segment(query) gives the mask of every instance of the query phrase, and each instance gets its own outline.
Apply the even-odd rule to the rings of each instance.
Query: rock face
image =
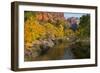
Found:
[[[79,18],[75,17],[71,17],[66,20],[70,23],[68,24],[79,24],[80,22]]]
[[[64,13],[58,12],[37,12],[37,16],[36,14],[37,20],[44,22],[48,22],[56,24],[57,23],[61,20],[62,21],[66,21],[65,16],[64,18]]]
[[[69,24],[71,29],[74,31],[76,31],[80,22],[78,18],[74,17],[71,17],[67,19],[68,23]]]

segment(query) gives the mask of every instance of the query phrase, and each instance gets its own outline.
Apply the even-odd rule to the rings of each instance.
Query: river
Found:
[[[70,48],[66,48],[68,49],[65,49],[63,58],[61,59],[74,59],[75,57]]]

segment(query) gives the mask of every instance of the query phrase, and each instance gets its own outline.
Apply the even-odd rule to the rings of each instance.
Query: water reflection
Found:
[[[47,60],[57,60],[72,59],[79,59],[86,58],[90,58],[90,46],[88,41],[88,43],[84,42],[86,43],[80,42],[74,42],[72,43],[71,41],[71,43],[64,41],[63,42],[57,43],[56,42],[56,46],[55,44],[52,48],[49,47],[48,49],[46,46],[47,49],[43,51],[44,50],[40,51],[42,50],[38,50],[38,52],[33,50],[31,54],[26,56],[25,54],[25,61],[40,61],[44,60],[42,61]],[[35,55],[37,56],[34,56]]]

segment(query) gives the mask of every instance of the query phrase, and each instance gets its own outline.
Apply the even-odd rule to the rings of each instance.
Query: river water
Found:
[[[64,50],[64,55],[62,59],[74,59],[75,57],[70,48],[68,48]]]

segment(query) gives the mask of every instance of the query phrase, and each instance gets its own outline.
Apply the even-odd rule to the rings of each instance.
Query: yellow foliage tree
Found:
[[[66,37],[73,35],[75,35],[75,33],[72,29],[68,29],[66,30],[65,31],[65,36],[68,36]]]
[[[28,20],[25,22],[24,29],[24,37],[25,45],[27,43],[31,43],[36,40],[40,38],[40,37],[45,35],[45,28],[41,25],[35,20]]]

